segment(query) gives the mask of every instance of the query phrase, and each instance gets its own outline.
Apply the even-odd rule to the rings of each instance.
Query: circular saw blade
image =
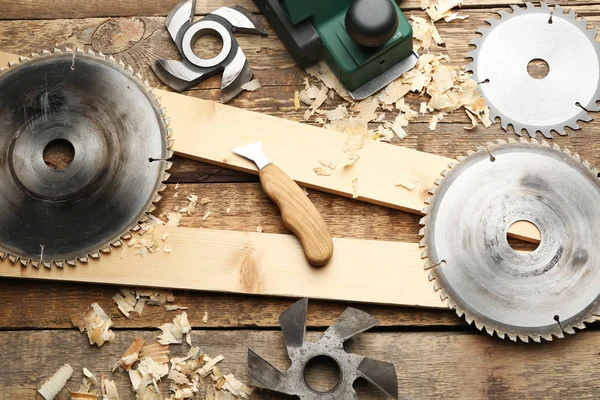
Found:
[[[467,67],[479,85],[483,97],[490,110],[491,118],[500,118],[502,127],[507,131],[510,124],[519,136],[524,129],[532,138],[539,132],[551,139],[553,131],[565,136],[565,128],[579,129],[578,121],[591,121],[588,111],[600,111],[596,103],[600,98],[600,45],[595,41],[596,30],[587,30],[585,17],[578,20],[573,10],[566,15],[559,5],[552,10],[543,2],[539,8],[528,2],[525,8],[512,6],[514,12],[499,11],[500,17],[486,20],[490,27],[478,30],[483,35],[470,43],[478,47],[467,55],[474,60]],[[548,75],[540,79],[530,76],[527,69],[529,62],[543,59],[549,66]]]
[[[131,68],[104,55],[87,52],[56,49],[21,60],[0,73],[0,187],[0,256],[16,263],[51,266],[75,265],[78,260],[84,262],[121,244],[121,238],[129,236],[129,231],[137,229],[160,198],[158,194],[164,187],[170,156],[167,122],[157,100]],[[44,149],[55,140],[68,141],[74,149],[73,161],[63,169],[50,168],[44,161]]]
[[[491,143],[453,164],[437,182],[422,220],[423,254],[435,288],[455,311],[479,329],[503,338],[540,341],[585,328],[585,322],[593,322],[600,314],[600,248],[597,244],[600,240],[600,186],[596,171],[574,154],[543,142],[511,141]],[[541,233],[540,245],[532,252],[520,252],[513,249],[506,238],[509,227],[517,221],[527,221],[535,225]]]

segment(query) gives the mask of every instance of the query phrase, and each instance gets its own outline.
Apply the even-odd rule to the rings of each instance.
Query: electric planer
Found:
[[[395,2],[390,0],[254,0],[297,62],[303,66],[324,58],[332,70],[354,99],[361,100],[373,94],[415,66],[419,56],[413,51],[412,27]]]

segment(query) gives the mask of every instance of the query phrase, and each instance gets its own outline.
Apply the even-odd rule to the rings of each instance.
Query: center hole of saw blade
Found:
[[[193,45],[193,52],[199,57],[203,59],[208,60],[213,58],[217,56],[221,51],[223,47],[223,41],[221,37],[218,33],[207,30],[203,30],[200,35],[195,41]]]
[[[52,169],[65,169],[72,163],[75,155],[75,149],[71,142],[65,139],[54,139],[46,145],[43,151],[43,160],[48,167]]]
[[[509,245],[514,251],[530,253],[536,250],[539,246],[541,239],[541,234],[539,228],[530,221],[523,220],[512,223],[507,232],[507,240]],[[533,239],[537,240],[537,243],[527,242],[518,239],[519,234],[524,234]],[[510,231],[512,235],[508,236]]]
[[[314,391],[320,393],[325,393],[333,391],[338,385],[341,379],[341,372],[340,367],[334,359],[328,356],[322,355],[314,357],[308,361],[304,368],[303,374],[304,380],[309,388]]]
[[[537,58],[530,61],[527,66],[527,71],[530,76],[535,79],[544,79],[549,73],[550,68],[548,63],[544,59]]]

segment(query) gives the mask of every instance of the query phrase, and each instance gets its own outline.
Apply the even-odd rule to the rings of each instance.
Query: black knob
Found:
[[[353,0],[346,15],[345,21],[346,29],[351,38],[359,45],[367,47],[379,47],[385,44],[396,32],[398,25],[398,15],[395,7],[391,0]]]

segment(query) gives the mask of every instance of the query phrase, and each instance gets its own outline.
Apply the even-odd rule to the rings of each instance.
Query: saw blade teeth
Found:
[[[67,260],[66,262],[69,266],[76,267],[77,265],[77,260],[75,259],[71,260]]]
[[[435,275],[433,275],[433,279],[431,279],[429,280],[434,282],[433,283],[434,291],[439,291],[441,290],[441,286],[439,285],[435,279]],[[444,293],[442,291],[440,294],[440,298],[442,301],[444,300],[443,295],[444,297]],[[431,278],[431,275],[430,276]]]
[[[517,335],[517,339],[518,339],[525,343],[529,343],[529,341],[531,338],[534,342],[539,343],[541,342],[540,336],[538,335],[534,335],[530,336],[525,334],[521,334]]]
[[[34,268],[39,269],[40,263],[39,261],[31,261],[31,264]],[[28,265],[23,265],[26,266]]]
[[[44,262],[42,263],[45,268],[48,269],[52,269],[52,262]]]
[[[46,56],[52,54],[50,51],[46,50],[42,50],[41,54],[44,56]]]
[[[83,54],[85,53],[83,48],[79,47],[76,47],[75,52],[79,54]]]
[[[2,261],[6,260],[6,259],[8,255],[4,252],[0,252],[0,258]]]
[[[84,263],[88,263],[89,261],[89,256],[83,256],[81,257],[77,257],[77,260],[80,262]]]
[[[19,258],[12,255],[7,256],[12,264],[16,264],[18,262]]]
[[[156,210],[156,206],[152,204],[152,205],[149,206],[148,211],[149,212],[151,213],[152,212]]]
[[[73,49],[69,47],[65,47],[65,48],[64,52],[67,53],[74,53],[74,50]]]
[[[426,230],[426,229],[427,228],[424,227],[420,228],[418,235],[419,234],[421,236],[425,236]]]
[[[427,216],[423,216],[419,221],[419,224],[423,226],[425,226],[427,222]]]
[[[118,239],[120,240],[117,240],[112,243],[111,242],[111,246],[116,247],[121,247],[123,243],[122,244],[122,240]],[[126,233],[128,234],[123,235],[123,239],[128,240],[129,240],[133,237],[132,236],[130,233]]]
[[[511,4],[510,6],[513,11],[514,12],[511,14],[515,15],[513,14],[518,14],[521,10],[521,8],[517,5]]]
[[[62,261],[55,261],[55,265],[59,268],[64,268],[64,263],[66,262]]]
[[[551,334],[548,334],[546,335],[541,335],[541,338],[547,341],[551,341],[553,340],[553,336],[555,335]]]
[[[88,256],[91,257],[93,259],[98,259],[100,258],[100,254],[99,252],[95,252],[93,253],[92,253]]]
[[[420,247],[422,248],[426,247],[426,242],[425,238],[421,238],[419,244]],[[426,250],[421,253],[421,258],[424,259],[428,257],[428,254]]]
[[[517,342],[517,335],[509,333],[506,333],[506,335],[511,341],[516,342]]]
[[[110,246],[108,246],[100,250],[102,253],[107,254],[111,253],[112,251],[112,247]]]
[[[31,261],[32,260],[28,259],[20,258],[19,261],[23,267],[27,267]]]
[[[55,47],[55,49],[54,47],[52,53],[57,54],[61,54],[64,52],[60,49]]]

